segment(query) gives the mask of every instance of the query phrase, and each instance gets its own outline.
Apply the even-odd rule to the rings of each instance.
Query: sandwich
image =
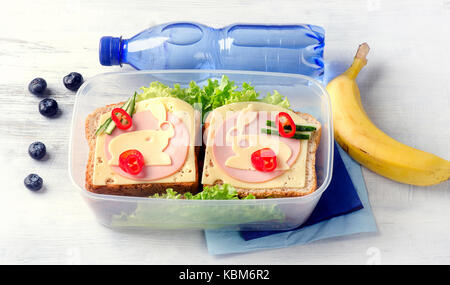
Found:
[[[208,117],[205,124],[206,140],[206,148],[201,183],[205,186],[210,186],[218,184],[228,184],[234,187],[241,198],[251,195],[257,198],[270,198],[304,196],[315,191],[317,187],[317,180],[315,168],[315,154],[320,141],[321,131],[321,123],[309,114],[297,112],[275,105],[261,102],[239,102],[216,108]]]
[[[97,109],[87,117],[85,129],[86,136],[90,149],[86,173],[86,187],[88,191],[100,194],[135,196],[145,197],[164,192],[167,188],[171,188],[180,193],[188,192],[197,193],[199,184],[198,180],[199,176],[197,156],[199,149],[195,147],[196,134],[198,133],[194,109],[191,105],[180,99],[169,97],[152,98],[136,102],[136,94],[124,103],[111,105]]]
[[[243,83],[240,89],[224,75],[220,81],[209,79],[202,88],[192,81],[186,89],[176,83],[172,88],[159,82],[152,82],[149,87],[141,87],[142,93],[136,93],[125,102],[109,105],[97,109],[87,117],[85,131],[90,150],[86,171],[86,189],[94,193],[114,195],[182,199],[247,199],[303,196],[315,191],[317,187],[315,156],[320,140],[321,126],[318,120],[306,113],[295,112],[289,108],[288,100],[276,91],[263,97],[249,84]],[[202,129],[201,118],[206,118]]]

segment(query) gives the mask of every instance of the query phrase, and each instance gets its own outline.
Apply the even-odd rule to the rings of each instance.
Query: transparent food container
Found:
[[[74,107],[69,152],[69,173],[74,185],[79,191],[95,214],[100,223],[111,228],[142,229],[210,229],[233,230],[285,230],[297,227],[307,220],[331,180],[333,159],[333,140],[331,109],[328,95],[324,88],[312,78],[300,75],[262,72],[207,70],[167,70],[163,71],[144,71],[109,73],[98,75],[84,83],[77,93]],[[206,78],[220,79],[223,74],[240,86],[245,82],[250,82],[261,95],[277,90],[289,99],[292,109],[311,114],[322,123],[322,136],[316,156],[317,191],[303,197],[246,200],[176,200],[94,194],[85,189],[85,174],[89,150],[85,135],[85,118],[97,108],[125,100],[142,86],[147,86],[155,80],[171,86],[177,82],[183,87],[187,87],[190,81],[194,80],[200,85],[206,84]]]

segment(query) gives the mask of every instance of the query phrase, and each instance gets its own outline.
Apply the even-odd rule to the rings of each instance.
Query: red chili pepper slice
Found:
[[[135,175],[139,174],[142,170],[145,164],[144,158],[141,152],[137,151],[139,150],[131,149],[133,150],[128,150],[120,154],[119,159],[119,165],[122,170],[130,174]]]
[[[256,170],[264,172],[270,172],[275,170],[277,166],[277,160],[275,152],[272,149],[268,148],[264,148],[254,152],[251,156],[251,160],[252,164]]]
[[[275,119],[275,123],[278,127],[278,131],[282,137],[290,138],[294,136],[296,131],[296,126],[292,118],[288,113],[284,112],[279,112],[281,113],[278,113]],[[286,132],[286,127],[290,127],[291,131]]]
[[[111,117],[114,122],[118,128],[124,130],[129,129],[132,125],[132,119],[130,115],[124,110],[120,108],[114,108],[111,113]],[[118,112],[120,115],[120,119],[117,115]],[[125,119],[126,123],[122,123]]]

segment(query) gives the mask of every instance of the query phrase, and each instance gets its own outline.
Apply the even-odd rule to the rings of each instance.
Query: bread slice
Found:
[[[322,128],[320,122],[310,115],[306,113],[297,112],[295,113],[307,122],[315,125],[317,129],[312,133],[308,143],[306,162],[306,168],[305,185],[301,188],[292,188],[282,187],[276,188],[254,189],[234,186],[238,193],[239,197],[244,197],[250,194],[254,195],[257,198],[273,198],[294,197],[303,196],[314,192],[317,188],[317,178],[315,166],[316,158],[316,154],[320,141]],[[209,167],[214,167],[214,162],[208,155],[205,157],[204,170],[202,170],[206,173]],[[215,184],[222,184],[223,180],[217,180]],[[205,184],[202,186],[213,186]],[[204,128],[208,128],[207,124]]]
[[[173,188],[176,192],[181,193],[189,192],[193,193],[197,193],[199,189],[199,175],[197,157],[200,151],[200,147],[195,146],[195,175],[196,179],[192,182],[155,183],[146,183],[122,185],[113,184],[99,185],[94,185],[93,182],[95,156],[96,138],[95,133],[98,127],[98,123],[101,116],[106,113],[111,112],[113,108],[119,107],[123,105],[123,102],[109,105],[97,109],[87,117],[85,124],[85,135],[89,145],[89,154],[86,172],[86,190],[99,194],[146,197],[158,193],[165,193],[167,188]]]

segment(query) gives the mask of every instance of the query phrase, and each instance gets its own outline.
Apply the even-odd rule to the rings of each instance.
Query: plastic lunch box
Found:
[[[111,228],[130,229],[203,229],[238,230],[285,230],[297,227],[307,220],[331,180],[333,159],[333,133],[330,102],[326,90],[315,80],[307,76],[279,73],[241,71],[177,70],[165,70],[163,71],[141,71],[110,73],[98,75],[87,81],[79,90],[76,96],[73,113],[69,155],[69,173],[74,185],[79,191],[94,213],[100,223]],[[244,82],[250,82],[261,95],[276,90],[288,97],[292,109],[310,113],[322,123],[322,136],[316,156],[316,167],[318,187],[316,191],[303,197],[244,200],[176,200],[106,195],[91,193],[85,189],[85,172],[89,149],[85,136],[85,118],[96,108],[125,100],[142,86],[147,86],[155,80],[171,86],[176,82],[185,88],[192,79],[200,85],[204,84],[207,78],[220,79],[223,74],[240,86]]]

